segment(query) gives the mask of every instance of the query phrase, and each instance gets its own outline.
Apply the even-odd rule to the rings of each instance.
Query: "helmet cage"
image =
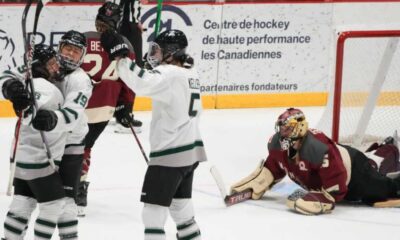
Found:
[[[86,39],[80,39],[80,37],[77,37],[73,35],[70,37],[66,37],[61,39],[59,45],[59,53],[57,57],[61,67],[66,70],[69,71],[73,71],[79,67],[81,65],[86,54],[86,49],[87,51],[86,44]],[[80,59],[76,62],[68,57],[61,54],[61,49],[66,45],[70,45],[75,46],[81,49],[82,53]]]

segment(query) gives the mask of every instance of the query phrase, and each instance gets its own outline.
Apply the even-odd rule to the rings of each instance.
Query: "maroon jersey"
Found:
[[[116,61],[110,62],[107,54],[100,45],[100,38],[101,34],[98,32],[86,32],[85,35],[87,39],[87,52],[82,65],[81,66],[88,74],[91,78],[93,83],[93,92],[85,112],[87,113],[89,123],[95,123],[107,121],[111,119],[115,110],[116,103],[133,103],[135,95],[119,78],[116,71],[115,72]],[[134,60],[134,56],[131,45],[128,40],[124,38],[126,42],[131,50],[130,58]]]
[[[325,189],[338,201],[343,199],[347,192],[347,181],[348,175],[341,155],[337,147],[334,142],[321,132],[313,129],[310,129],[305,137],[299,152],[299,157],[297,160],[293,159],[289,160],[288,154],[288,150],[282,150],[279,139],[280,137],[279,132],[271,137],[268,144],[269,154],[264,166],[270,170],[276,180],[282,179],[286,174],[294,181],[307,190],[318,190]]]

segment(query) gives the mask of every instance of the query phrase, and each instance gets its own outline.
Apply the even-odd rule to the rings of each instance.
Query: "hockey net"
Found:
[[[400,37],[400,31],[388,31],[349,31],[338,34],[336,57],[336,66],[334,83],[332,84],[328,93],[328,103],[319,123],[317,124],[317,128],[323,131],[335,141],[361,147],[375,141],[379,141],[393,134],[395,130],[400,131],[400,49],[398,45]]]

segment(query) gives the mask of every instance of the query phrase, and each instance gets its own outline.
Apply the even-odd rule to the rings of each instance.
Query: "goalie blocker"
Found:
[[[400,177],[390,173],[399,171],[399,151],[397,147],[397,136],[387,138],[382,143],[373,145],[373,149],[368,149],[368,156],[354,148],[348,146],[336,144],[321,132],[314,129],[309,129],[302,110],[290,108],[280,115],[276,124],[276,134],[271,137],[268,144],[269,155],[266,161],[261,163],[251,174],[231,187],[231,194],[224,198],[228,206],[247,199],[260,199],[265,192],[287,175],[295,182],[305,189],[302,193],[296,192],[288,197],[287,206],[292,210],[301,214],[312,215],[330,213],[335,207],[335,203],[343,200],[360,201],[376,207],[393,207],[400,206]],[[370,158],[371,154],[375,154],[379,158]],[[375,159],[379,159],[380,163],[375,163]]]

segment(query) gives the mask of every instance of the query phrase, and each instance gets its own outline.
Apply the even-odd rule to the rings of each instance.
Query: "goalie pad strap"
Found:
[[[274,178],[272,174],[269,169],[265,168],[263,162],[257,167],[257,169],[251,173],[248,177],[246,177],[232,186],[231,189],[231,193],[235,193],[244,191],[248,189],[250,189],[253,191],[252,195],[252,199],[260,199],[266,191],[267,191],[274,180]]]

